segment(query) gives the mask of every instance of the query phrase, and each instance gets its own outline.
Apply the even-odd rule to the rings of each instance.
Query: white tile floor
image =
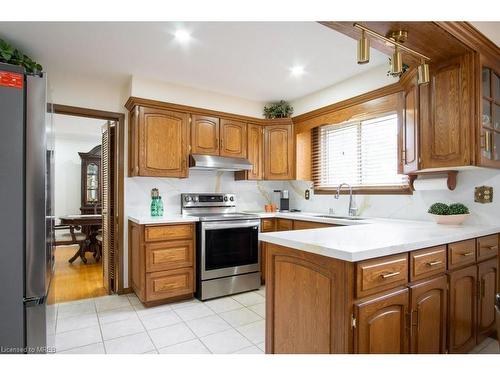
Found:
[[[152,354],[195,354],[214,353],[263,354],[265,349],[265,290],[263,286],[260,290],[203,302],[196,299],[149,308],[144,307],[134,294],[120,296],[114,295],[66,303],[57,305],[56,353],[85,354],[139,353]],[[474,354],[487,354],[500,353],[497,340],[488,338],[469,353]]]
[[[265,289],[204,302],[195,299],[151,308],[144,307],[134,294],[120,296],[116,295],[100,297],[61,304],[57,305],[56,346],[56,353],[104,354],[109,353],[155,353],[170,354],[225,353],[262,354],[264,350],[265,324]]]

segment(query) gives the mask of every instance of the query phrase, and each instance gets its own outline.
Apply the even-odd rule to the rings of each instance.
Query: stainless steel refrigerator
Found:
[[[53,244],[53,144],[53,131],[50,106],[47,105],[47,84],[45,76],[26,75],[21,67],[0,63],[0,271],[0,353],[41,353],[53,351],[55,332],[55,311],[51,283],[54,267]]]

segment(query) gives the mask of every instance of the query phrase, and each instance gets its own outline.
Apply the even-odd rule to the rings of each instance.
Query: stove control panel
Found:
[[[181,196],[181,203],[182,207],[230,207],[235,206],[236,202],[235,194],[225,193],[182,193]]]

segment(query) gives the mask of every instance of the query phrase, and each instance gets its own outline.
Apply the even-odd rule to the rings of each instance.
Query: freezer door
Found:
[[[0,211],[0,285],[2,285],[2,293],[0,297],[0,352],[6,348],[21,348],[25,346],[24,331],[24,308],[23,304],[24,282],[24,188],[24,89],[18,85],[8,85],[0,84],[0,182],[0,195],[2,199],[2,207]],[[23,69],[15,66],[0,63],[0,75],[5,79],[19,77],[24,84]]]
[[[25,168],[26,172],[25,219],[26,240],[25,273],[26,277],[25,294],[25,299],[46,297],[50,283],[50,272],[47,272],[47,262],[46,241],[46,164],[47,157],[46,136],[46,114],[47,110],[46,97],[46,78],[27,76],[26,115],[26,163]]]

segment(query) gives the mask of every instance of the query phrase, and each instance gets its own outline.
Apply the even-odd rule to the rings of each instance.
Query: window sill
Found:
[[[413,195],[413,190],[408,186],[404,187],[400,186],[371,187],[370,187],[355,187],[351,190],[353,195]],[[337,193],[337,188],[318,188],[314,190],[314,194],[323,195],[333,195]],[[345,188],[340,191],[340,195],[345,195],[350,193],[350,190]]]

